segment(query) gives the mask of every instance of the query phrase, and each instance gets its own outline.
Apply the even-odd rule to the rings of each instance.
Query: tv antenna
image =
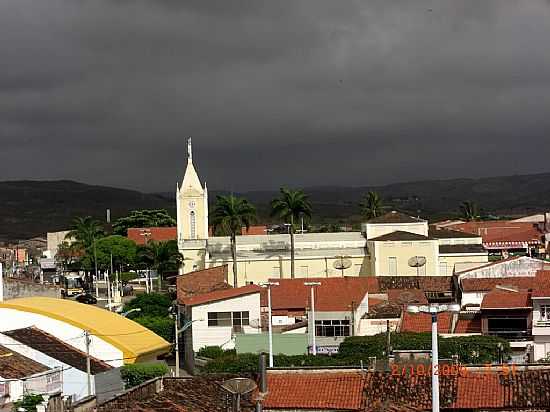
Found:
[[[226,381],[221,385],[222,388],[231,394],[232,400],[232,412],[240,412],[241,396],[253,391],[258,387],[254,380],[247,378],[234,378]]]

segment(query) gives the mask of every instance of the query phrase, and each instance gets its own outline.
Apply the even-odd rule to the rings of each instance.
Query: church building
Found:
[[[348,276],[450,276],[456,271],[469,269],[488,262],[488,252],[483,248],[481,236],[429,226],[426,220],[393,211],[362,224],[361,232],[307,233],[295,234],[295,276],[302,278]],[[187,165],[182,183],[176,186],[177,224],[177,239],[179,249],[184,258],[181,274],[227,264],[231,274],[233,265],[230,246],[230,238],[225,236],[209,236],[208,211],[208,191],[205,183],[201,184],[193,162],[191,139],[189,139]],[[237,254],[238,286],[266,281],[275,278],[290,278],[290,237],[286,234],[267,234],[260,235],[237,236]]]

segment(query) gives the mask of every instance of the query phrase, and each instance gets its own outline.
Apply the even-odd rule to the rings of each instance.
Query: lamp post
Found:
[[[272,322],[272,315],[271,292],[271,286],[278,286],[280,282],[264,282],[259,285],[266,288],[267,288],[268,296],[268,331],[269,353],[269,367],[273,369],[273,345]]]
[[[180,367],[179,356],[179,335],[189,328],[195,322],[205,320],[203,319],[199,319],[188,321],[180,328],[179,325],[179,309],[176,305],[172,310],[175,312],[174,317],[175,322],[174,326],[175,338],[175,376],[178,377],[180,376],[180,370],[179,365]]]
[[[428,305],[408,305],[406,310],[410,313],[427,313],[431,315],[432,323],[432,401],[432,412],[439,412],[439,374],[438,367],[439,363],[438,354],[438,336],[437,317],[439,313],[446,312],[460,312],[460,304],[445,304],[441,305],[437,304],[430,304]]]
[[[311,296],[311,309],[310,307],[311,315],[311,325],[310,325],[312,333],[312,354],[315,356],[317,353],[316,342],[315,313],[314,290],[315,286],[319,286],[322,284],[319,282],[304,282],[305,287],[306,286],[310,286]]]

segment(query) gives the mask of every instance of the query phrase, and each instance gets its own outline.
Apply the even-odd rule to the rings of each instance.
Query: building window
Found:
[[[215,327],[219,326],[226,327],[237,326],[241,327],[244,326],[249,325],[249,311],[244,311],[242,312],[208,312],[208,327]]]
[[[272,275],[278,277],[280,277],[280,269],[277,265],[277,267],[273,267],[272,270]]]
[[[397,276],[397,258],[395,257],[389,257],[388,259],[389,275],[392,276]]]
[[[307,277],[308,275],[308,266],[301,266],[300,269],[300,273],[302,277]]]
[[[447,276],[447,263],[445,262],[440,262],[440,276]]]
[[[191,239],[195,239],[196,237],[196,218],[195,213],[196,212],[192,211],[190,213],[190,237]]]
[[[540,320],[545,321],[550,321],[550,305],[541,305],[540,308]]]
[[[316,336],[334,337],[339,336],[350,336],[350,320],[315,320],[315,330]]]

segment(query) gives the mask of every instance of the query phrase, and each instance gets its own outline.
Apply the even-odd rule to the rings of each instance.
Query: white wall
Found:
[[[260,292],[251,294],[192,307],[191,312],[192,320],[196,321],[192,324],[193,350],[196,351],[205,346],[220,346],[226,349],[233,349],[235,343],[232,334],[232,327],[216,326],[208,326],[208,312],[236,312],[249,311],[249,316],[250,326],[243,326],[243,333],[261,333],[260,308]]]
[[[361,319],[359,322],[359,327],[356,333],[359,336],[370,336],[375,335],[381,333],[385,333],[387,329],[387,321],[391,322],[390,323],[390,331],[396,331],[398,327],[400,319],[398,318],[391,318],[387,319]]]
[[[86,348],[84,336],[84,330],[62,321],[50,318],[44,315],[7,308],[0,308],[0,332],[30,327],[34,326],[43,331],[50,334],[72,346],[80,350],[85,352]],[[94,357],[104,361],[110,365],[117,367],[124,365],[123,356],[123,352],[118,348],[99,337],[91,335],[90,340],[90,354]]]
[[[463,292],[462,294],[461,305],[463,307],[466,305],[472,305],[481,306],[482,301],[484,296],[487,292]]]
[[[414,223],[390,223],[386,224],[376,223],[366,223],[364,226],[364,230],[366,233],[366,237],[368,240],[391,233],[397,231],[403,231],[418,234],[424,236],[428,236],[428,222],[424,221]]]

